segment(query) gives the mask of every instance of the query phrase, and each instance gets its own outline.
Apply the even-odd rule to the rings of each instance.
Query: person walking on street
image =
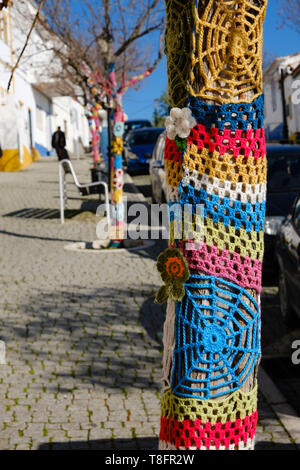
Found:
[[[60,126],[59,125],[57,129],[54,133],[52,137],[52,147],[55,148],[58,159],[60,161],[64,159],[69,159],[69,156],[67,151],[65,147],[66,144],[65,133],[62,131]]]

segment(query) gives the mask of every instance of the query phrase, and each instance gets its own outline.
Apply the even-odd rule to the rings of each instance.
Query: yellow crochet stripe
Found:
[[[200,215],[194,215],[193,222],[186,220],[183,229],[177,221],[170,221],[170,244],[174,244],[175,239],[181,239],[185,241],[192,240],[196,242],[204,242],[209,246],[217,246],[220,250],[225,249],[232,253],[237,252],[243,257],[247,256],[254,260],[258,260],[262,261],[264,250],[264,231],[257,232],[255,231],[248,232],[244,229],[237,229],[233,226],[226,226],[220,222],[217,223],[207,216],[204,220]]]
[[[226,0],[205,0],[193,9],[194,15],[195,33],[193,37],[193,45],[192,66],[188,91],[193,95],[205,100],[211,100],[221,104],[233,102],[248,102],[252,101],[262,94],[262,61],[263,27],[267,4],[267,0],[261,0],[260,6],[256,6],[255,2],[247,0],[230,1]]]
[[[209,422],[213,425],[220,421],[223,424],[228,421],[234,421],[237,419],[243,419],[247,416],[251,415],[257,408],[257,383],[250,393],[245,393],[240,390],[234,392],[224,399],[218,400],[201,400],[189,398],[180,398],[174,395],[171,389],[167,390],[162,396],[161,401],[161,415],[181,422],[186,419],[194,421],[198,418],[202,422]]]
[[[180,163],[176,161],[169,160],[165,160],[165,164],[166,180],[167,184],[173,188],[178,188],[179,185],[182,178],[182,163]]]
[[[261,184],[266,182],[267,168],[265,157],[256,159],[252,156],[246,157],[240,155],[236,157],[227,153],[224,155],[220,155],[218,151],[211,152],[206,148],[201,150],[194,144],[188,144],[183,157],[183,166],[187,167],[192,170],[196,170],[200,175],[207,174],[212,178],[216,177],[222,181],[231,181],[232,183],[236,183],[240,182],[253,185]]]

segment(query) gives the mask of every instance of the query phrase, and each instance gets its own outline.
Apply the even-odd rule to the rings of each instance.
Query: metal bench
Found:
[[[70,160],[64,159],[59,162],[59,179],[60,201],[60,220],[62,225],[64,222],[64,216],[65,206],[67,202],[67,198],[66,177],[65,179],[66,172],[64,168],[68,165],[69,173],[73,176],[74,183],[79,190],[86,190],[92,187],[98,186],[103,186],[104,190],[105,197],[106,215],[108,226],[110,226],[110,212],[109,197],[108,186],[106,182],[102,181],[84,184],[79,183],[78,179],[72,164]]]

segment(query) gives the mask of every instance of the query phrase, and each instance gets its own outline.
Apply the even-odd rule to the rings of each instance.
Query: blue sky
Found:
[[[143,118],[152,119],[153,115],[154,107],[153,101],[160,96],[163,91],[167,89],[166,60],[164,56],[159,65],[153,74],[144,80],[141,88],[137,91],[129,89],[126,93],[123,100],[125,111],[128,115],[129,119],[138,118]],[[295,32],[291,29],[286,27],[280,28],[281,21],[277,13],[277,8],[278,0],[269,0],[266,18],[264,26],[264,48],[270,54],[275,57],[288,55],[300,51],[300,35]]]

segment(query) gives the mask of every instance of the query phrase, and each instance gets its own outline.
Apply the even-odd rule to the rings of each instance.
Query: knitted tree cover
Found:
[[[260,302],[266,187],[266,149],[263,125],[264,113],[262,90],[262,36],[267,0],[166,0],[167,23],[165,52],[167,56],[170,99],[175,107],[166,123],[165,169],[170,201],[170,237],[169,248],[159,259],[159,270],[165,283],[156,301],[167,301],[167,314],[164,326],[164,386],[161,403],[160,449],[253,450],[257,420],[257,372],[260,356]],[[182,261],[172,268],[172,260],[184,258],[187,268],[179,270],[178,266],[185,265]],[[180,137],[187,128],[189,133],[186,139]],[[188,129],[188,122],[196,125]],[[184,213],[188,206],[188,218]]]

